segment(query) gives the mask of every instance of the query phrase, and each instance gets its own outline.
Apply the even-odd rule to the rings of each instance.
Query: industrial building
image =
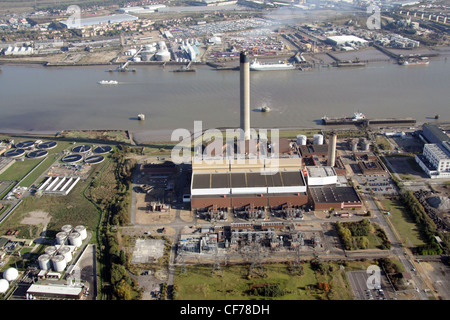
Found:
[[[84,291],[84,287],[80,286],[72,286],[65,284],[32,284],[28,289],[26,293],[28,299],[35,297],[41,298],[45,298],[52,299],[50,298],[67,299],[81,299]]]
[[[81,18],[74,27],[79,28],[89,27],[91,26],[103,24],[112,24],[119,23],[127,21],[131,21],[138,20],[138,17],[132,15],[126,14],[112,14],[114,15],[102,16],[98,16],[86,18]],[[71,20],[67,20],[60,23],[67,27],[71,26],[72,24]]]
[[[425,144],[422,155],[416,155],[415,159],[419,165],[427,174],[431,178],[450,178],[450,142],[446,141],[440,144]]]
[[[325,186],[323,187],[313,187],[309,188],[309,192],[312,203],[314,210],[330,210],[331,208],[338,209],[362,208],[362,203],[361,199],[356,191],[353,187],[345,187]]]
[[[334,168],[330,166],[306,166],[307,178],[307,183],[309,187],[314,186],[335,185],[338,183],[337,174]]]

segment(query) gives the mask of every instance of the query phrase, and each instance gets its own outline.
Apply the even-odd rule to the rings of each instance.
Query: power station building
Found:
[[[283,211],[287,217],[294,210],[304,209],[307,204],[319,209],[334,207],[338,208],[361,207],[361,200],[353,187],[339,187],[335,169],[337,133],[331,133],[328,145],[324,143],[324,136],[320,134],[313,135],[313,144],[306,144],[306,136],[297,136],[297,143],[271,135],[269,140],[266,133],[257,135],[250,125],[250,95],[249,58],[247,52],[241,52],[240,59],[240,125],[237,140],[228,141],[224,143],[215,141],[203,147],[201,155],[196,151],[192,162],[191,197],[191,209],[198,212],[224,213],[229,212],[249,212],[251,217],[254,212]],[[304,165],[311,162],[312,166]]]
[[[211,209],[224,210],[244,210],[248,208],[273,209],[280,209],[284,207],[293,207],[305,205],[308,201],[306,182],[301,169],[301,158],[288,158],[283,161],[277,172],[273,174],[265,174],[263,165],[241,164],[231,164],[226,161],[222,164],[209,165],[203,164],[193,166],[191,186],[191,208],[201,211],[207,211]]]

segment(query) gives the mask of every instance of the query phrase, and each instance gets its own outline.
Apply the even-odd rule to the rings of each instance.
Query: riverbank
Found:
[[[450,54],[450,47],[445,47],[423,47],[411,49],[404,49],[384,48],[380,50],[375,47],[370,47],[355,51],[340,51],[313,53],[304,53],[303,56],[309,65],[316,66],[331,65],[337,61],[359,61],[368,63],[385,62],[395,62],[394,56],[404,55],[430,56],[435,60],[446,59]],[[122,62],[118,59],[121,53],[120,49],[109,49],[107,50],[100,50],[91,52],[81,51],[53,54],[18,57],[0,57],[0,64],[11,65],[25,65],[36,64],[48,67],[69,67],[100,66],[110,65],[113,66],[119,66]],[[221,61],[194,62],[193,65],[207,65],[213,68],[220,67],[224,67],[229,69],[239,66],[239,58],[228,58]],[[134,66],[147,65],[154,65],[158,66],[165,65],[176,65],[174,66],[186,65],[186,62],[167,61],[169,62],[157,61],[143,61],[141,62],[131,62],[130,65]],[[257,58],[269,61],[288,60],[294,56],[294,52],[290,55],[278,55],[273,57],[259,56]],[[386,52],[393,54],[390,57]]]

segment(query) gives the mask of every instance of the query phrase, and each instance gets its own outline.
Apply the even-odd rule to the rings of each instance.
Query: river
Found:
[[[0,74],[0,131],[5,132],[53,132],[63,130],[101,129],[138,131],[145,130],[170,130],[178,128],[193,130],[194,121],[201,120],[204,128],[239,127],[239,71],[217,71],[207,66],[196,66],[197,72],[172,72],[175,66],[132,66],[138,71],[129,73],[109,72],[110,66],[74,67],[45,67],[38,65],[4,65]],[[369,118],[386,117],[415,117],[419,123],[430,121],[438,113],[443,121],[450,121],[449,89],[450,77],[450,63],[441,58],[423,66],[401,66],[390,63],[374,63],[362,68],[318,68],[311,71],[273,71],[251,73],[251,108],[256,109],[268,104],[272,111],[268,113],[253,111],[251,115],[251,128],[318,127],[323,115],[331,117],[348,116],[359,110]],[[119,85],[99,85],[99,80],[117,80]],[[146,121],[138,121],[137,116],[140,112],[146,115]]]

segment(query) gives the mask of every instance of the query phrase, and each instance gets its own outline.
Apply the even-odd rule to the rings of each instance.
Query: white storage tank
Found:
[[[54,271],[59,272],[61,272],[65,270],[67,264],[66,263],[65,256],[57,254],[59,255],[56,255],[51,259],[53,266]]]
[[[51,267],[50,256],[46,254],[42,254],[38,259],[39,268],[42,270],[49,270]]]
[[[82,245],[82,241],[80,233],[79,233],[75,231],[69,235],[69,240],[70,244],[76,247],[80,247]]]
[[[60,231],[62,232],[57,233],[56,236],[56,242],[58,245],[62,245],[67,244],[68,235],[70,235],[66,232]]]
[[[19,274],[17,269],[10,267],[12,268],[9,268],[3,272],[3,278],[10,282],[15,280],[17,279]]]
[[[87,236],[86,227],[83,225],[79,225],[74,228],[74,231],[78,232],[81,236],[82,241],[83,240],[87,238]]]
[[[57,250],[55,246],[50,246],[45,249],[45,254],[50,255],[48,256],[52,256],[55,255]]]
[[[58,251],[60,255],[64,256],[66,263],[69,263],[72,259],[72,253],[70,248],[66,246],[62,247],[58,250]]]
[[[9,283],[8,281],[4,279],[0,279],[0,294],[2,294],[6,293],[9,288]]]
[[[303,135],[297,135],[297,140],[296,138],[297,145],[306,145],[307,141],[307,136]]]
[[[68,224],[63,226],[62,226],[61,230],[64,232],[69,233],[72,231],[73,227],[72,225]]]
[[[323,143],[323,139],[324,139],[323,135],[319,134],[315,134],[313,137],[313,144],[318,145],[322,145]]]
[[[171,55],[169,51],[160,51],[155,54],[155,56],[157,61],[170,61],[170,59]]]

